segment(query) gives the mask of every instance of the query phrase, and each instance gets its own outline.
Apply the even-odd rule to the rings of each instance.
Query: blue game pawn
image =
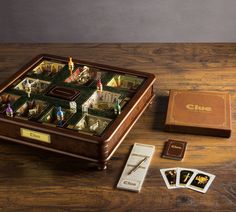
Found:
[[[57,110],[57,119],[59,123],[57,124],[60,126],[62,126],[64,119],[64,112],[63,112],[61,107],[58,107]]]
[[[13,117],[13,109],[11,108],[11,104],[9,103],[6,105],[8,106],[6,110],[6,115],[10,117]]]

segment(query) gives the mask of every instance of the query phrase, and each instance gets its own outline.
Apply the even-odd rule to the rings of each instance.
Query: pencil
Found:
[[[134,172],[146,161],[148,157],[147,156],[139,162],[128,174],[129,175]]]

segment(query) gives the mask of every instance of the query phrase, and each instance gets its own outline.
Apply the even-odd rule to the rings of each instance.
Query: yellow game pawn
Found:
[[[74,74],[73,73],[74,68],[74,64],[72,60],[72,56],[71,58],[70,56],[68,64],[68,68],[70,72],[70,75]]]
[[[117,82],[117,87],[120,87],[121,85],[121,76],[119,74]]]

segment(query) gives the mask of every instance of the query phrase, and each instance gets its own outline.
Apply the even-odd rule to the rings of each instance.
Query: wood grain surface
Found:
[[[166,211],[236,211],[236,97],[236,44],[146,44],[0,44],[0,84],[36,55],[43,53],[54,54],[64,56],[70,56],[94,62],[153,73],[157,76],[155,87],[156,98],[153,103],[144,113],[118,149],[110,161],[106,171],[96,171],[94,165],[80,160],[24,146],[1,140],[0,145],[0,211]],[[167,107],[168,93],[169,89],[188,89],[212,91],[228,91],[232,96],[233,133],[230,139],[195,135],[168,133],[164,131],[164,123]],[[140,194],[115,189],[132,146],[134,142],[156,145],[156,151]],[[216,175],[215,181],[205,195],[188,189],[182,189],[168,190],[160,174],[160,168],[179,167],[196,168]],[[165,142],[168,138],[186,140],[188,144],[186,155],[182,162],[159,158]]]

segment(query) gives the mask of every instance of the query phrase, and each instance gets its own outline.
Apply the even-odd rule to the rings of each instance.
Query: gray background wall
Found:
[[[225,42],[236,41],[236,0],[0,0],[0,42],[202,42]]]

